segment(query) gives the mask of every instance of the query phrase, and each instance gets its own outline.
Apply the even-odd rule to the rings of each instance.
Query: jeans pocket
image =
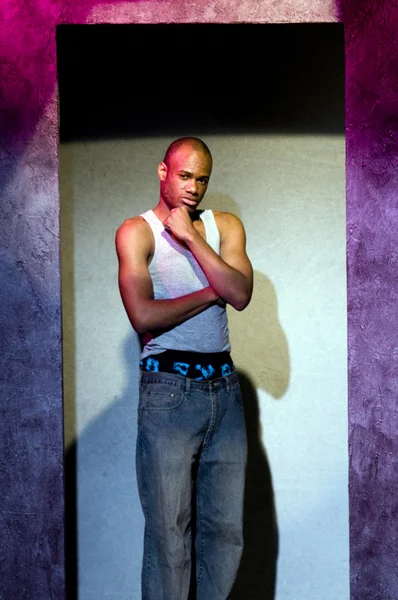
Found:
[[[241,391],[239,387],[237,387],[232,389],[232,393],[234,400],[235,404],[241,409],[244,409],[244,407],[242,395]]]
[[[178,407],[182,402],[184,398],[184,394],[183,390],[170,383],[164,382],[158,382],[154,383],[141,383],[140,389],[139,410],[148,411],[157,411],[172,410]]]

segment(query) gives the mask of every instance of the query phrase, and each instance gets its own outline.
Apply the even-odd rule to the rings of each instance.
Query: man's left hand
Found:
[[[172,233],[177,238],[185,243],[197,233],[193,225],[190,217],[188,208],[184,207],[178,207],[173,209],[172,209],[169,215],[163,222],[165,229]]]

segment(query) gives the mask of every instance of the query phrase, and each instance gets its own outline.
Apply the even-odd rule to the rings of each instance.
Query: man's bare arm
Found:
[[[163,330],[177,325],[198,314],[216,303],[220,303],[220,299],[210,286],[193,293],[177,298],[169,300],[154,300],[153,295],[153,287],[148,268],[148,258],[151,247],[151,235],[148,229],[148,225],[140,218],[128,220],[120,226],[116,234],[116,249],[119,261],[119,288],[123,303],[130,321],[134,329],[140,334],[150,331]]]

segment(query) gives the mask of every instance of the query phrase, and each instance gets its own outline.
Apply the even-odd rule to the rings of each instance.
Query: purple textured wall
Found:
[[[351,546],[350,564],[352,600],[396,600],[398,593],[398,512],[397,489],[398,457],[398,413],[397,409],[398,379],[397,375],[398,359],[397,313],[398,291],[397,265],[398,215],[398,5],[388,0],[378,2],[352,0],[342,3],[340,10],[345,24],[347,85],[346,91],[348,289],[350,468],[350,524]]]
[[[57,111],[55,105],[49,101],[54,93],[55,67],[55,47],[44,43],[53,24],[40,4],[35,8],[10,2],[1,4],[0,128],[1,134],[0,165],[0,383],[1,412],[0,429],[0,597],[9,600],[62,598],[64,593],[64,552],[63,543],[64,509],[63,493],[62,376],[60,320],[60,293],[58,211]]]
[[[64,589],[63,566],[62,404],[58,216],[56,70],[55,26],[60,23],[255,22],[337,21],[337,11],[331,2],[320,0],[262,2],[218,0],[194,3],[181,1],[123,2],[36,0],[32,2],[11,1],[0,5],[1,41],[0,86],[2,146],[0,152],[0,255],[1,259],[0,316],[0,378],[1,382],[0,459],[1,532],[0,541],[0,596],[11,600],[63,598]],[[398,75],[397,42],[398,8],[391,0],[342,0],[339,10],[346,27],[347,101],[348,300],[349,304],[349,392],[351,468],[350,501],[352,600],[394,600],[398,597],[398,546],[396,542],[398,513],[395,495],[398,449],[395,372],[398,356],[395,330],[398,287],[396,275],[397,203],[396,199],[398,110],[396,95]]]

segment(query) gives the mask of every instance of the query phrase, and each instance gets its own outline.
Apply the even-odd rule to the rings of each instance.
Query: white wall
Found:
[[[233,211],[241,217],[247,230],[249,255],[255,270],[255,291],[251,305],[242,313],[229,312],[234,361],[257,387],[262,439],[271,468],[280,540],[276,600],[348,600],[348,525],[345,229],[344,137],[334,136],[221,135],[204,137],[214,155],[214,169],[204,206]],[[134,468],[135,421],[139,348],[119,298],[114,234],[121,221],[154,206],[158,198],[157,166],[171,138],[152,138],[68,144],[60,147],[63,273],[65,378],[65,436],[68,449],[77,437],[79,596],[81,600],[139,599],[143,524],[136,488]]]

